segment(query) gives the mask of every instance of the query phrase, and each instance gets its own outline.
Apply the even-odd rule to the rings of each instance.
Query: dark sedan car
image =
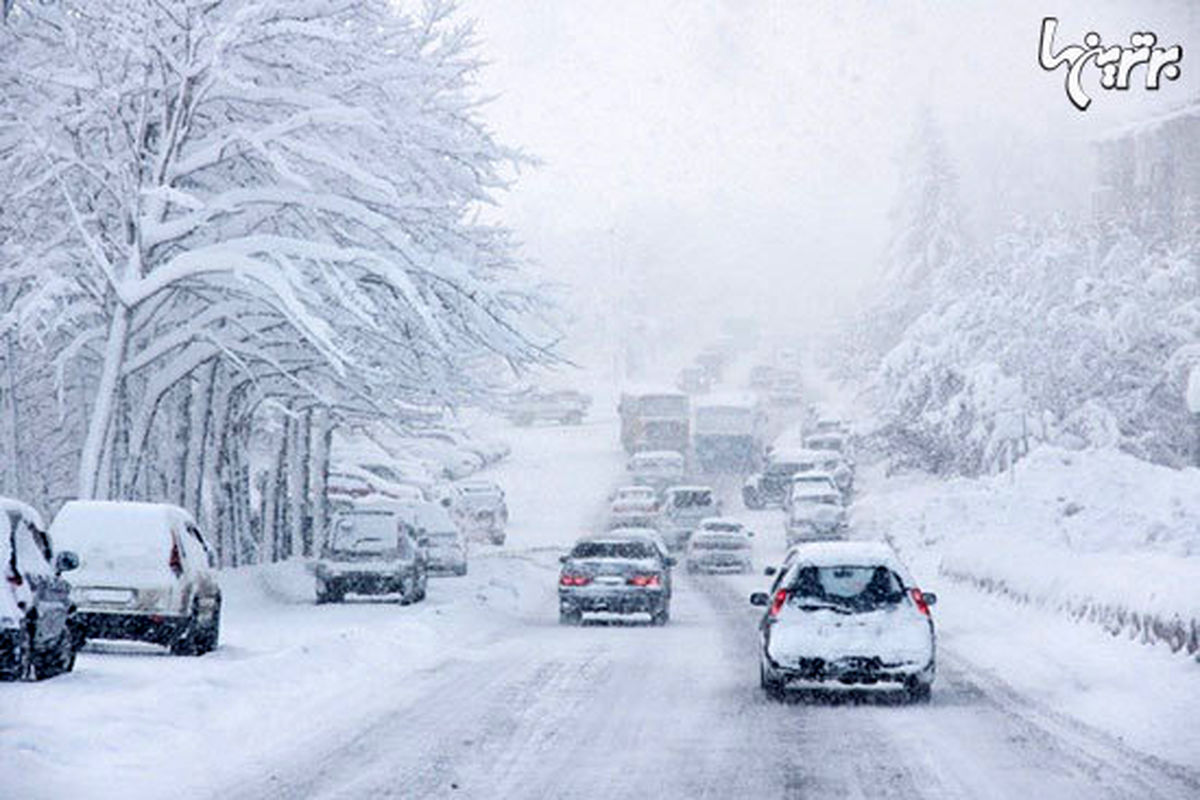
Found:
[[[665,555],[651,538],[637,535],[617,535],[610,533],[582,539],[576,543],[571,552],[561,559],[563,565],[559,580],[560,620],[563,624],[579,624],[584,613],[595,612],[621,614],[649,614],[653,624],[662,625],[669,621],[670,593],[669,569],[676,561]]]

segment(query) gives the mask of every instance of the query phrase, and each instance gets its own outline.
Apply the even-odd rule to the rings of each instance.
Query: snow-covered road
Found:
[[[555,593],[558,553],[598,517],[607,491],[621,479],[623,460],[612,421],[577,427],[513,431],[514,457],[494,471],[509,493],[512,521],[507,547],[474,552],[468,577],[431,582],[430,602],[406,608],[380,602],[313,607],[304,573],[287,568],[228,576],[224,643],[218,652],[200,659],[169,658],[152,650],[118,647],[82,653],[76,674],[44,683],[0,687],[0,771],[13,797],[516,797],[734,797],[1193,798],[1200,795],[1197,723],[1172,708],[1170,687],[1148,687],[1139,709],[1177,744],[1157,749],[1151,724],[1098,713],[1079,696],[1107,692],[1141,674],[1149,682],[1194,679],[1194,665],[1043,616],[1031,620],[967,589],[940,586],[941,653],[932,704],[914,707],[891,701],[766,700],[757,686],[755,610],[745,600],[764,580],[756,576],[692,577],[678,570],[672,622],[664,628],[635,625],[558,626]],[[759,568],[783,553],[779,512],[737,512],[753,528]],[[1069,686],[1045,690],[1057,673]],[[1067,664],[1082,647],[1084,664]],[[1029,674],[1012,667],[1029,660]]]

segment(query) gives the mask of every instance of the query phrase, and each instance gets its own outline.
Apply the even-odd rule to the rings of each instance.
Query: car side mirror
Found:
[[[938,599],[936,594],[931,592],[923,592],[922,597],[924,601],[927,606],[932,606],[936,605]]]
[[[563,555],[558,558],[559,562],[564,564],[568,561],[568,557],[567,555]]]
[[[770,605],[769,595],[764,592],[756,592],[750,595],[750,605],[761,607],[766,607]]]
[[[56,572],[60,573],[74,570],[79,567],[79,558],[75,552],[71,551],[60,551],[55,558],[54,564]]]
[[[763,573],[766,576],[770,577],[776,575],[778,571],[776,567],[772,566],[768,566],[764,568]]]

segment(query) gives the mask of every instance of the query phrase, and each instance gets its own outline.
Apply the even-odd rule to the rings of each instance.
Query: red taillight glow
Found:
[[[910,589],[910,594],[919,612],[926,616],[930,616],[930,609],[924,598],[923,594],[919,588],[914,587]]]
[[[174,540],[169,557],[169,567],[174,575],[179,576],[183,571],[181,555],[178,542]]]
[[[773,602],[770,608],[769,613],[771,617],[776,617],[780,612],[788,597],[788,593],[786,589],[779,589],[774,596]]]
[[[590,577],[580,574],[575,574],[565,573],[560,576],[560,585],[569,587],[574,586],[583,586],[588,585],[591,581]]]
[[[634,575],[627,581],[631,585],[641,587],[656,587],[661,585],[660,575],[656,574],[645,574],[643,575]]]

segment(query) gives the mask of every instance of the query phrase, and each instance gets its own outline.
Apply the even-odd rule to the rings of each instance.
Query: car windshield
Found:
[[[438,546],[448,546],[456,543],[459,537],[456,531],[441,531],[439,532],[433,532],[425,534],[431,545]]]
[[[329,539],[328,550],[335,554],[380,555],[395,553],[398,547],[398,521],[392,512],[354,512],[339,514],[334,518]]]
[[[648,559],[656,557],[656,551],[651,543],[631,541],[591,541],[578,543],[571,552],[571,557],[578,559],[597,559],[601,558],[624,559]]]
[[[801,565],[795,568],[788,586],[793,601],[801,605],[807,602],[828,603],[855,611],[868,611],[900,603],[904,597],[903,584],[893,571],[883,565],[848,565],[826,566]]]
[[[713,499],[711,490],[678,490],[672,493],[672,498],[671,503],[675,508],[682,509],[703,507],[707,507],[713,505]]]
[[[729,532],[737,532],[742,530],[742,526],[738,523],[709,522],[704,524],[704,529],[708,531]]]
[[[801,466],[795,462],[774,462],[766,467],[766,473],[773,476],[788,476],[796,473]]]

